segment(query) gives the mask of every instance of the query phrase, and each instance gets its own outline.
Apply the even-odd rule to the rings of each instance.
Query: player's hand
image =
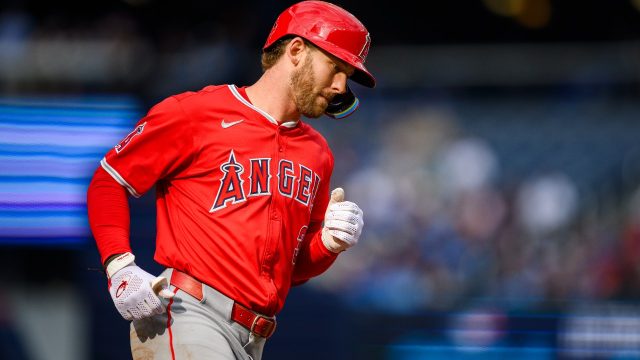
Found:
[[[133,262],[134,257],[131,253],[127,253],[112,261],[107,268],[107,273],[109,277],[109,290],[113,301],[117,309],[123,318],[127,320],[137,320],[155,315],[163,313],[165,310],[159,297],[170,298],[175,295],[168,287],[168,282],[166,278],[162,277],[156,277],[143,270]]]
[[[322,231],[322,241],[326,248],[334,253],[338,253],[356,245],[361,234],[364,223],[362,210],[355,203],[348,201],[344,201],[344,190],[341,188],[337,188],[332,191],[330,201],[325,214],[324,227]]]

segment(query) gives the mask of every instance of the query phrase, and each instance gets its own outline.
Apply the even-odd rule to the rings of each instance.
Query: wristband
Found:
[[[118,256],[109,262],[106,268],[106,272],[109,279],[118,271],[134,262],[135,257],[132,253],[128,252]]]

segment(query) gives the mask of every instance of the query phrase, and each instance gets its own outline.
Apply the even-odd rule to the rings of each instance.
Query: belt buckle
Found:
[[[261,336],[263,335],[257,334],[254,330],[255,326],[256,326],[259,319],[262,318],[266,320],[269,323],[273,324],[270,328],[268,332],[264,337],[267,338],[271,337],[275,331],[277,324],[275,318],[269,318],[265,316],[259,314],[255,314],[255,317],[250,328],[250,332],[257,335]]]

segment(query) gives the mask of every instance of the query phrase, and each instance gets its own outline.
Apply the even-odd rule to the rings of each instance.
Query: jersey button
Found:
[[[279,147],[279,152],[283,152],[284,151],[283,147]]]

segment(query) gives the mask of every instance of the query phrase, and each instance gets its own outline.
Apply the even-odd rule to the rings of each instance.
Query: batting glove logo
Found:
[[[127,287],[129,282],[129,277],[125,277],[122,281],[120,285],[118,287],[116,291],[116,298],[118,298],[123,294]]]

